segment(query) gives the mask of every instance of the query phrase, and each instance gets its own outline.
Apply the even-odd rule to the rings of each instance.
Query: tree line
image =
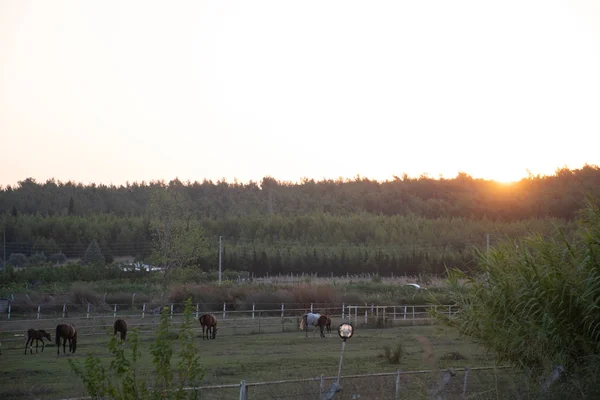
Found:
[[[482,249],[503,239],[521,237],[533,232],[548,236],[558,226],[568,233],[573,227],[573,221],[548,218],[506,222],[488,219],[448,218],[430,219],[414,215],[388,217],[364,213],[346,216],[316,213],[302,216],[231,216],[221,219],[194,219],[188,222],[180,221],[185,235],[187,224],[193,224],[203,236],[188,244],[189,248],[202,248],[202,253],[189,263],[204,270],[212,270],[218,267],[219,236],[222,236],[222,268],[252,272],[258,275],[285,273],[319,272],[325,274],[376,272],[387,275],[416,274],[421,272],[442,273],[448,264],[466,270],[472,263],[472,248]],[[32,263],[65,261],[60,255],[70,258],[83,258],[92,243],[96,243],[106,262],[113,262],[117,257],[130,256],[140,261],[149,261],[155,245],[150,217],[144,216],[119,217],[111,214],[98,214],[87,216],[65,216],[17,215],[5,214],[1,220],[6,232],[6,251],[8,260],[15,259],[17,254],[28,257]],[[28,264],[21,258],[20,267]]]
[[[278,215],[287,217],[321,213],[336,215],[348,215],[363,213],[389,216],[396,215],[416,215],[428,218],[455,217],[500,219],[506,221],[549,217],[572,219],[584,203],[585,196],[600,197],[600,168],[595,165],[586,165],[580,169],[559,168],[553,176],[531,176],[509,185],[475,178],[461,172],[454,179],[434,179],[424,174],[416,179],[404,175],[384,182],[358,177],[351,179],[325,180],[302,179],[299,183],[282,182],[265,176],[259,184],[252,181],[245,183],[205,180],[201,182],[161,181],[128,183],[120,186],[61,182],[51,179],[41,184],[30,178],[19,182],[15,187],[7,186],[0,189],[0,213],[73,216],[88,216],[96,214],[112,214],[120,217],[145,215],[152,192],[158,188],[165,188],[185,194],[191,214],[196,218],[220,220],[227,217],[256,215],[261,216]]]

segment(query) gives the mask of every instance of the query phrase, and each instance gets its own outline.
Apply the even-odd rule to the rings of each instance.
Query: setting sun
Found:
[[[267,176],[294,182],[304,177],[334,179],[359,175],[384,180],[403,174],[454,177],[461,170],[474,177],[509,182],[526,178],[528,169],[535,174],[550,174],[564,164],[575,168],[598,160],[600,121],[596,116],[600,105],[600,24],[595,24],[586,2],[573,9],[559,3],[508,2],[482,5],[437,1],[430,4],[389,2],[376,7],[366,3],[327,2],[315,13],[311,6],[269,1],[216,3],[208,7],[196,2],[182,2],[177,6],[133,1],[125,3],[59,2],[0,2],[0,43],[3,71],[0,81],[0,135],[13,151],[4,152],[0,184],[13,184],[27,177],[116,184],[155,179],[258,181]]]

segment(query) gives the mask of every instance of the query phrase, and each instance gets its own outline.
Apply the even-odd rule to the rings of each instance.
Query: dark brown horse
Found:
[[[56,335],[55,339],[57,347],[57,357],[59,356],[60,344],[62,338],[63,340],[63,354],[66,352],[65,349],[67,339],[69,342],[69,351],[75,354],[77,343],[77,333],[75,327],[71,324],[59,324],[56,328]]]
[[[199,317],[199,321],[202,327],[203,341],[205,338],[205,327],[206,329],[206,339],[214,339],[216,338],[217,326],[217,321],[216,317],[212,314],[205,314]],[[209,334],[211,334],[210,338],[209,337]]]
[[[121,319],[117,319],[114,323],[114,330],[113,337],[118,332],[120,332],[120,335],[121,341],[125,341],[127,332],[127,324],[125,320]]]
[[[30,353],[32,355],[32,347],[34,339],[36,343],[36,354],[38,351],[38,342],[41,341],[42,343],[42,352],[44,351],[45,343],[43,338],[47,338],[51,343],[51,334],[45,330],[41,330],[29,329],[27,332],[27,339],[25,345],[25,355],[27,352],[27,347],[29,343]]]
[[[324,331],[327,330],[327,333],[331,334],[331,320],[328,316],[324,315],[322,315],[318,318],[317,325],[320,329],[320,333],[321,337],[325,337]]]

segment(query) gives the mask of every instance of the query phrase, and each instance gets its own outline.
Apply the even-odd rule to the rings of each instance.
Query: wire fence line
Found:
[[[278,308],[267,308],[257,309],[254,304],[250,310],[228,310],[224,302],[223,308],[217,313],[219,332],[225,331],[229,334],[245,334],[294,331],[298,329],[301,317],[308,311],[320,312],[329,315],[333,323],[348,321],[358,326],[383,328],[404,324],[420,324],[433,323],[431,309],[446,315],[452,315],[458,311],[458,307],[451,305],[398,305],[394,306],[380,305],[343,305],[337,306],[329,304],[325,307],[318,307],[324,304],[312,304],[306,308],[287,308],[284,303],[278,304]],[[134,308],[129,305],[114,305],[112,310],[93,307],[90,303],[86,306],[65,304],[52,312],[42,313],[41,306],[19,314],[20,318],[13,314],[10,319],[0,321],[1,341],[19,341],[28,328],[51,330],[59,323],[71,323],[76,326],[80,336],[104,335],[112,326],[115,319],[121,318],[126,320],[129,328],[138,328],[141,333],[153,333],[158,325],[161,313],[165,308],[175,330],[183,321],[183,303],[147,307],[145,302],[141,308]],[[203,314],[201,304],[197,302],[194,313],[196,319]]]
[[[309,399],[356,399],[360,398],[377,399],[424,398],[475,398],[488,398],[490,390],[495,390],[507,380],[514,380],[516,376],[500,372],[504,370],[512,371],[510,366],[475,367],[466,366],[465,368],[454,368],[435,370],[416,370],[408,371],[398,370],[393,372],[345,375],[339,376],[340,392],[327,382],[338,382],[338,376],[321,376],[299,379],[253,382],[242,381],[238,384],[227,384],[187,387],[182,390],[201,392],[201,398],[206,400],[219,399],[290,399],[294,398]],[[88,400],[92,397],[77,397],[60,400]]]

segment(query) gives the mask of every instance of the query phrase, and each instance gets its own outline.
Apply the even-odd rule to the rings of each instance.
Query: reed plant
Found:
[[[588,371],[597,371],[600,349],[600,212],[597,201],[589,200],[586,208],[581,211],[578,220],[577,234],[574,239],[567,239],[558,228],[550,237],[535,235],[520,241],[505,241],[486,252],[476,252],[480,272],[475,276],[468,276],[457,270],[450,271],[447,285],[452,299],[459,307],[460,311],[455,317],[437,316],[447,323],[455,326],[464,334],[476,339],[497,353],[500,361],[506,361],[523,368],[536,377],[540,372],[546,374],[556,366],[561,366],[572,376],[585,377],[588,385],[597,386],[598,378],[589,379]]]

